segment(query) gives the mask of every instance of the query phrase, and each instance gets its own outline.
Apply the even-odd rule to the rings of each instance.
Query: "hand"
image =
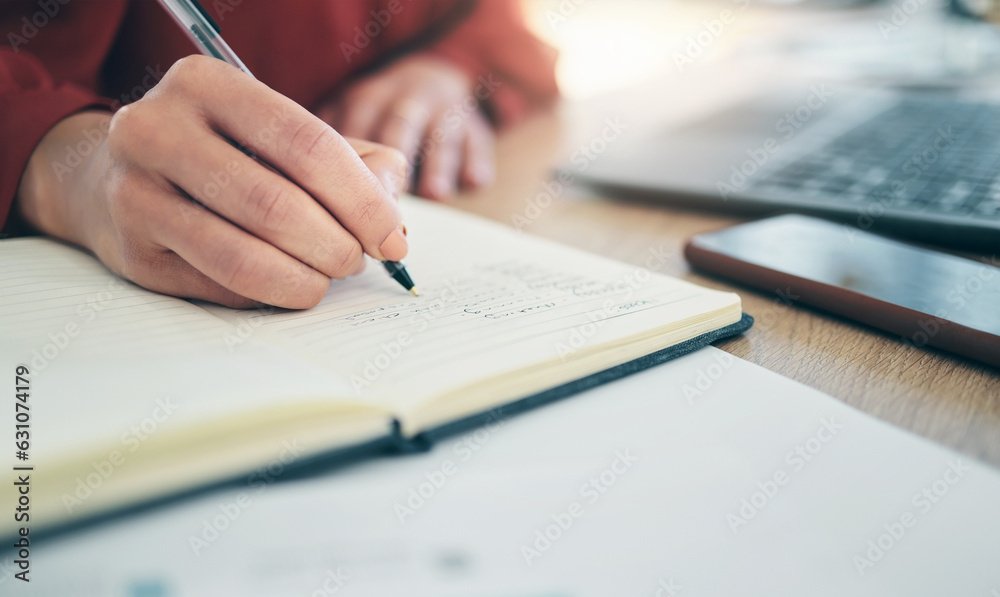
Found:
[[[491,128],[479,110],[473,82],[461,71],[443,60],[417,55],[402,59],[351,86],[340,98],[321,107],[317,114],[344,135],[372,140],[402,150],[410,166],[409,179],[417,194],[436,199],[448,198],[460,187],[479,187],[491,183],[494,177],[493,136]]]
[[[288,308],[306,308],[318,304],[333,279],[361,272],[364,252],[378,259],[401,260],[408,250],[395,197],[405,176],[405,162],[400,152],[363,141],[348,141],[299,105],[225,63],[212,58],[193,56],[178,61],[144,98],[114,113],[86,112],[69,117],[48,132],[32,155],[19,188],[17,203],[23,217],[41,231],[90,249],[113,271],[151,290],[245,308],[257,302]],[[66,159],[76,147],[83,160]],[[237,145],[255,154],[258,160],[248,157]]]

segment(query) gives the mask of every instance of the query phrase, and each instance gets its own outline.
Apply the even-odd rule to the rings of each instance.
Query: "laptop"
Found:
[[[1000,103],[961,98],[951,93],[869,89],[816,83],[767,92],[694,122],[656,131],[641,139],[623,139],[609,146],[608,151],[574,175],[608,194],[723,211],[762,214],[794,212],[825,216],[860,228],[958,249],[994,251],[1000,247]]]

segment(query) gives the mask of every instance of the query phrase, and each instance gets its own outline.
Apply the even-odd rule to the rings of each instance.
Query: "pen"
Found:
[[[251,77],[255,77],[221,37],[221,29],[196,0],[158,0],[161,4],[188,36],[203,53],[228,63]],[[420,293],[415,286],[403,262],[381,261],[390,276],[416,297]]]

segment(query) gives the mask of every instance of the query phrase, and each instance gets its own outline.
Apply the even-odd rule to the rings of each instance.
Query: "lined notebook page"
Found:
[[[207,306],[211,313],[288,346],[348,380],[356,396],[390,402],[395,409],[410,408],[439,394],[534,365],[571,358],[576,351],[624,338],[675,322],[704,319],[707,313],[728,308],[727,324],[740,320],[739,296],[714,291],[628,265],[576,251],[446,207],[404,197],[403,204],[412,249],[406,263],[422,294],[414,298],[390,279],[378,263],[371,261],[363,275],[344,281],[335,281],[320,306],[307,311],[233,310]]]
[[[258,407],[267,407],[296,400],[350,395],[351,389],[340,380],[281,349],[250,338],[239,345],[238,359],[231,340],[235,329],[188,302],[147,291],[111,275],[92,255],[44,238],[0,240],[0,365],[9,376],[20,363],[29,366],[31,374],[32,457],[65,456],[66,451],[90,446],[131,447],[134,439],[204,419],[244,413]],[[146,432],[133,432],[137,425]]]

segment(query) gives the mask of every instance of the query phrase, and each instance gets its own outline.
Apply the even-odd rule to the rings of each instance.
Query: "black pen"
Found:
[[[237,68],[249,76],[255,77],[221,37],[221,29],[196,0],[158,0],[203,54],[219,59]],[[419,292],[416,288],[403,262],[382,261],[383,265],[392,278],[398,282],[414,296],[419,296]]]

